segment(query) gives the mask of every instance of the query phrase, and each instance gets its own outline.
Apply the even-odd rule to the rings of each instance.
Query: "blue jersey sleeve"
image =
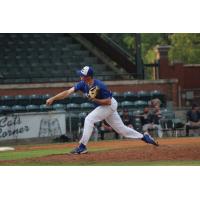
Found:
[[[75,92],[78,91],[82,91],[84,86],[83,82],[82,81],[78,82],[78,83],[74,85]]]

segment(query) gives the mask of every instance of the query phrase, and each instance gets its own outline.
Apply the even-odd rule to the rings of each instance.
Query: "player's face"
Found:
[[[87,76],[81,76],[80,79],[86,83],[89,83],[91,81],[91,77]]]

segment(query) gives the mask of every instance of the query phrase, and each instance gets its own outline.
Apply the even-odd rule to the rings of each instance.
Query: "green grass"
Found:
[[[55,149],[39,150],[35,150],[23,151],[25,152],[21,151],[15,152],[16,151],[1,152],[0,155],[0,160],[18,160],[28,158],[32,158],[45,156],[53,154],[62,154],[67,152],[69,150],[65,148],[66,149],[53,150]]]
[[[69,153],[72,149],[70,148],[64,148],[60,149],[42,149],[22,151],[14,151],[0,152],[0,161],[3,160],[3,161],[16,160],[31,158],[36,158],[50,155],[63,154]],[[111,149],[109,148],[96,148],[91,150],[93,151],[91,152],[96,152],[107,151]],[[1,166],[1,162],[0,164]]]

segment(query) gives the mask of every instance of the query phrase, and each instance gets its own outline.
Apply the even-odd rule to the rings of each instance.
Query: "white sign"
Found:
[[[0,140],[21,139],[29,138],[46,137],[58,136],[66,133],[65,113],[23,113],[19,114],[15,114],[11,115],[3,116],[0,117]]]

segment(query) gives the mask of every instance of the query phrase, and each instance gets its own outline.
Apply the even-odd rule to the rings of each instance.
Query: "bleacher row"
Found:
[[[79,43],[73,39],[70,35],[64,34],[28,34],[24,33],[20,34],[11,33],[9,34],[0,34],[0,83],[17,83],[40,82],[72,81],[77,79],[76,70],[85,65],[92,65],[94,68],[96,73],[98,74],[106,71],[107,74],[114,74],[107,66],[102,63],[95,57],[86,49]]]
[[[32,112],[45,111],[54,110],[83,111],[88,111],[94,108],[93,104],[89,102],[87,98],[83,96],[78,93],[73,93],[69,98],[62,100],[57,101],[51,106],[45,105],[47,99],[52,96],[49,94],[42,94],[44,95],[33,94],[29,96],[27,95],[5,96],[0,96],[0,112],[1,114],[13,112]],[[140,91],[136,93],[128,91],[128,92],[121,93],[113,92],[113,95],[117,100],[119,104],[118,108],[138,109],[142,109],[148,105],[148,101],[155,98],[159,98],[161,100],[163,107],[165,104],[165,96],[158,91],[144,92],[146,91]]]

